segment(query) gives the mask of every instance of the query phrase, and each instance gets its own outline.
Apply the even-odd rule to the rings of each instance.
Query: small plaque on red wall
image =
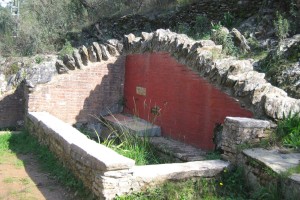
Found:
[[[136,93],[139,95],[146,96],[146,88],[138,86],[136,88]]]

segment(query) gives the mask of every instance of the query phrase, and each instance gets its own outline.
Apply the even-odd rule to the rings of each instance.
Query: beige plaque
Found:
[[[136,93],[139,95],[146,96],[146,88],[140,87],[141,86],[137,86],[136,89]]]

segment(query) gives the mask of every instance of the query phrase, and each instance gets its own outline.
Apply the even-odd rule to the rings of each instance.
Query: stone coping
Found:
[[[89,139],[79,131],[73,127],[51,115],[45,112],[28,112],[28,118],[35,122],[39,122],[43,129],[50,129],[53,134],[53,137],[59,138],[60,140],[64,140],[66,145],[68,145],[63,148],[66,150],[65,154],[70,154],[70,150],[72,149],[80,152],[87,157],[87,159],[95,161],[97,167],[98,167],[102,170],[108,171],[109,170],[117,170],[128,169],[135,165],[135,161],[125,157],[108,148]]]
[[[244,128],[270,128],[271,123],[267,121],[254,119],[241,117],[226,117],[225,122],[226,124],[226,122],[230,123],[234,123],[236,126]]]
[[[198,161],[183,163],[162,164],[158,165],[136,166],[132,168],[133,175],[148,181],[154,181],[160,179],[176,180],[189,178],[194,177],[212,177],[221,172],[224,168],[228,167],[229,163],[224,161],[218,160],[208,160],[206,161]]]
[[[279,173],[285,172],[289,169],[295,167],[300,164],[300,153],[289,153],[285,154],[281,153],[277,150],[268,150],[260,148],[257,148],[253,149],[247,149],[242,152],[249,157],[262,163],[274,171],[274,172]]]

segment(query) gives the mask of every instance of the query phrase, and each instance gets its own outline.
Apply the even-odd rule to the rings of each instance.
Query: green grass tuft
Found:
[[[300,147],[300,117],[299,113],[293,115],[291,114],[290,114],[286,117],[283,118],[283,120],[279,121],[278,126],[276,132],[276,134],[280,141],[282,141],[283,146],[290,147],[295,149],[299,149]]]
[[[158,154],[158,153],[154,146],[150,143],[150,139],[147,137],[140,137],[133,134],[124,129],[121,129],[117,130],[110,126],[109,125],[109,129],[110,129],[112,133],[116,133],[114,138],[109,138],[105,140],[104,140],[102,144],[112,149],[120,154],[124,156],[132,159],[136,161],[136,165],[141,165],[158,164],[167,163],[171,162],[171,157],[170,160],[169,160],[165,158],[161,158]]]

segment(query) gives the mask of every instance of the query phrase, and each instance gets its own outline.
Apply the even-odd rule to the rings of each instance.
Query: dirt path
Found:
[[[17,156],[13,153],[4,153],[4,155],[0,155],[0,200],[45,200],[43,199],[52,200],[73,200],[77,197],[73,193],[62,186],[55,180],[47,174],[43,172],[39,169],[39,164],[32,154],[20,155]]]

